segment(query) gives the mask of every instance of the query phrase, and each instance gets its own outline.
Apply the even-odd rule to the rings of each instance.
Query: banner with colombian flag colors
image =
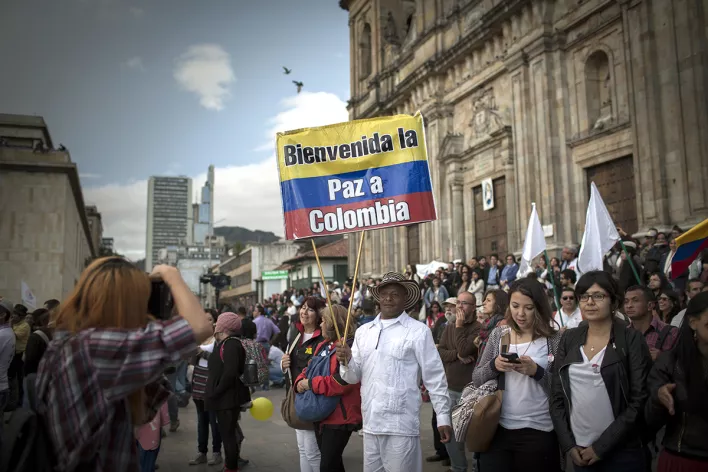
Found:
[[[706,219],[678,237],[676,239],[677,248],[671,263],[671,268],[672,278],[676,278],[685,272],[702,251],[708,247],[708,219]]]
[[[418,112],[415,116],[403,115],[354,121],[321,127],[296,130],[277,134],[277,153],[286,239],[290,240],[344,233],[431,221],[436,219],[436,214],[425,142],[423,118]]]

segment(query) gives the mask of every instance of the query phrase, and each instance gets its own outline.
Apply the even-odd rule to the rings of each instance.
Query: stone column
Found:
[[[463,194],[463,185],[459,182],[454,182],[451,186],[452,204],[452,237],[453,259],[464,259],[465,236],[464,231],[464,217]]]

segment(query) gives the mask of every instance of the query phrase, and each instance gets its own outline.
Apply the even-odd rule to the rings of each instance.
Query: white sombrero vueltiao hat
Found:
[[[394,284],[398,284],[405,288],[406,292],[406,300],[404,309],[408,310],[415,306],[421,298],[421,290],[416,281],[407,279],[401,274],[394,272],[388,272],[383,277],[379,285],[369,287],[376,302],[380,302],[379,290],[387,285]]]

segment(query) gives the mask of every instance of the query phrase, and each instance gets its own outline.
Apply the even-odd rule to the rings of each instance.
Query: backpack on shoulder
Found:
[[[240,340],[246,354],[246,358],[244,364],[244,371],[240,378],[241,382],[248,387],[254,387],[262,385],[269,381],[269,374],[268,367],[260,349],[260,345],[254,342],[244,342]],[[220,356],[223,363],[223,356],[225,342],[233,338],[228,338],[221,344],[220,351]]]
[[[315,393],[310,390],[306,390],[305,392],[296,394],[294,403],[297,417],[301,420],[307,422],[318,422],[328,418],[341,402],[341,396],[327,396]],[[330,366],[330,359],[335,349],[328,350],[326,346],[325,348],[311,358],[305,373],[307,379],[312,379],[319,376],[326,377],[331,375]]]
[[[35,387],[36,374],[30,374],[27,378],[27,389],[26,393],[30,402],[30,409],[19,408],[5,415],[2,438],[2,447],[0,451],[0,471],[15,472],[53,472],[54,455],[52,445],[41,417],[34,410],[36,404]]]

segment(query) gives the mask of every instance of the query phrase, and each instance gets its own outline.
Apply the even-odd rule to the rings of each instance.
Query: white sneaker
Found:
[[[223,461],[222,456],[220,452],[214,452],[209,460],[208,460],[207,464],[210,466],[221,464]]]
[[[189,465],[197,465],[207,463],[207,458],[206,454],[199,453],[195,458],[189,461]]]

